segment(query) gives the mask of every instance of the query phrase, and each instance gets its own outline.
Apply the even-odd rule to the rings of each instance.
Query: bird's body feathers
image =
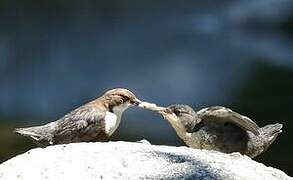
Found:
[[[190,147],[200,149],[214,150],[226,153],[238,152],[253,157],[257,156],[266,150],[273,142],[279,133],[281,132],[282,126],[281,124],[273,124],[260,128],[257,124],[247,117],[239,114],[225,107],[217,106],[208,107],[196,112],[190,107],[186,105],[172,105],[163,110],[159,111],[170,123],[180,138]]]
[[[116,88],[108,91],[102,96],[72,111],[61,118],[53,122],[40,126],[25,128],[16,128],[15,131],[17,133],[31,138],[41,146],[46,146],[54,144],[64,144],[78,142],[87,142],[104,141],[108,141],[110,136],[113,134],[118,127],[120,123],[122,114],[127,108],[133,105],[138,105],[140,102],[133,93],[126,89],[120,88]]]
[[[74,142],[103,141],[107,141],[109,137],[105,132],[105,125],[103,121],[106,116],[105,111],[93,107],[96,105],[92,102],[78,108],[67,114],[58,120],[47,124],[46,125],[26,128],[17,128],[15,131],[16,133],[31,137],[35,141],[43,146],[47,146],[53,144],[64,144]]]

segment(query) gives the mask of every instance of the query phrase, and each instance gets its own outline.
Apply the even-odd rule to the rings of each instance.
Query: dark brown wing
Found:
[[[249,118],[231,110],[231,109],[219,106],[213,106],[211,107],[205,108],[197,112],[198,116],[204,121],[209,121],[214,120],[232,123],[238,126],[244,130],[250,131],[256,135],[259,135],[259,126]]]
[[[105,128],[104,119],[106,114],[105,111],[101,110],[97,108],[93,108],[91,105],[87,104],[76,109],[63,117],[57,121],[57,128],[55,128],[54,136],[54,144],[77,142],[92,141],[99,141],[98,137],[99,138],[107,138],[105,137],[100,137],[106,135],[104,134]]]

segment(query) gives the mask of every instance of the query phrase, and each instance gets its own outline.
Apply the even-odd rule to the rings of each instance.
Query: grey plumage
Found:
[[[109,138],[104,132],[105,125],[103,123],[105,116],[105,112],[98,109],[95,110],[88,104],[78,108],[56,121],[40,126],[25,128],[16,128],[15,132],[24,136],[30,137],[41,146],[47,146],[53,144],[63,144],[75,142],[83,142],[92,141],[94,137],[96,141],[105,141]]]
[[[106,92],[104,95],[78,108],[67,114],[61,118],[53,122],[40,126],[25,128],[16,128],[15,131],[18,134],[29,137],[40,146],[46,146],[54,144],[64,144],[78,142],[108,141],[110,136],[114,132],[108,132],[106,126],[107,120],[106,115],[112,114],[111,116],[115,118],[116,124],[113,131],[119,125],[121,116],[124,110],[126,110],[129,106],[133,105],[137,105],[140,101],[129,91],[125,89],[118,88]],[[109,124],[114,126],[113,121]],[[119,112],[113,112],[117,111],[117,107]]]
[[[189,147],[201,149],[215,150],[226,153],[238,152],[253,157],[257,156],[266,150],[272,143],[280,132],[282,132],[282,124],[273,124],[260,128],[259,128],[257,124],[247,117],[241,115],[227,108],[219,106],[208,107],[196,112],[190,107],[186,105],[172,105],[164,109],[161,108],[156,111],[161,113],[170,123],[178,135]],[[151,107],[153,111],[155,108]]]

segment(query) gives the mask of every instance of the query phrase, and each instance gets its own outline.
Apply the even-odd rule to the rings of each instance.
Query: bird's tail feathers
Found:
[[[270,124],[265,126],[261,128],[260,129],[261,135],[266,139],[272,143],[278,135],[278,134],[282,132],[282,129],[283,125],[278,123],[274,124]]]
[[[31,128],[15,128],[14,131],[17,135],[18,134],[29,137],[37,141],[42,137],[42,135],[38,133],[37,132],[35,128],[33,127],[29,127]]]

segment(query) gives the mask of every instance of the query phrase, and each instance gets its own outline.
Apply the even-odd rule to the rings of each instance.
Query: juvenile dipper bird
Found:
[[[272,124],[259,128],[257,124],[247,117],[241,115],[225,107],[217,106],[208,107],[196,112],[190,107],[186,105],[172,105],[166,108],[157,107],[152,104],[143,103],[139,106],[158,112],[163,115],[164,118],[167,119],[174,129],[179,137],[185,142],[185,144],[192,148],[214,150],[226,153],[239,152],[253,158],[266,150],[273,142],[282,130],[282,124]]]
[[[110,137],[118,127],[121,119],[122,113],[129,107],[135,105],[139,105],[141,101],[137,99],[133,93],[126,89],[120,88],[116,88],[108,91],[100,97],[78,108],[67,114],[61,118],[53,122],[40,126],[25,128],[19,128],[15,129],[15,132],[21,135],[31,137],[39,146],[46,146],[54,144],[64,144],[76,142],[87,142],[104,141],[108,141]]]

